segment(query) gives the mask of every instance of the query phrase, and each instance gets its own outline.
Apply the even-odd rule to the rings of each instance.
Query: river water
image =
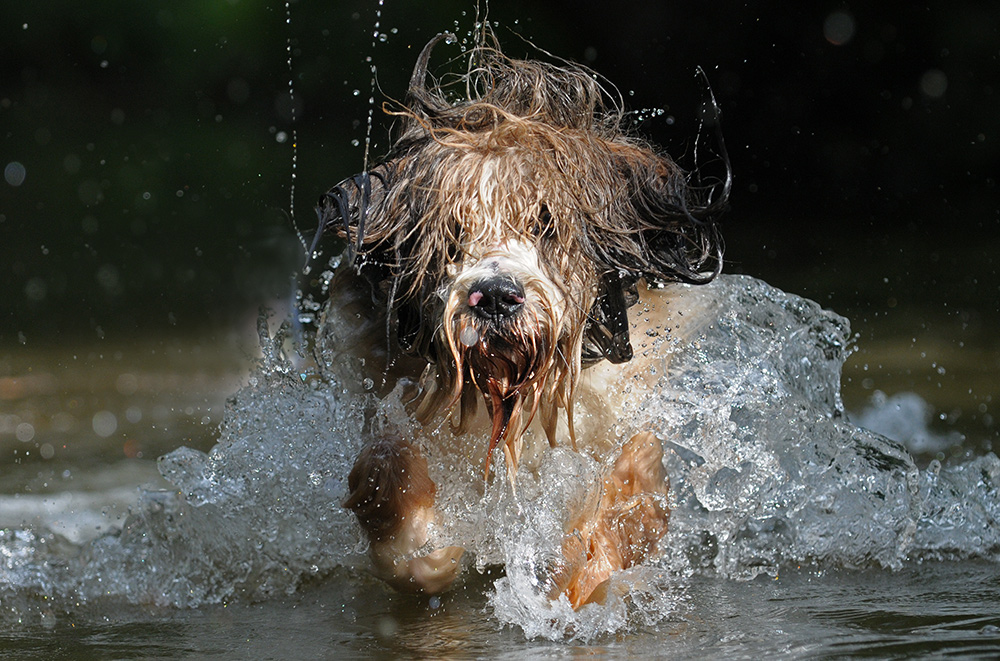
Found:
[[[622,415],[622,427],[652,428],[665,440],[674,511],[663,557],[624,576],[614,599],[576,612],[542,597],[537,581],[552,539],[549,512],[592,478],[593,469],[561,450],[551,453],[536,482],[519,481],[519,503],[496,480],[483,494],[459,495],[442,505],[458,523],[441,540],[463,543],[473,558],[459,587],[439,597],[399,596],[368,575],[363,542],[349,515],[338,506],[360,433],[360,402],[337,386],[342,373],[304,373],[262,323],[259,349],[252,335],[165,340],[118,346],[5,348],[0,359],[0,447],[16,460],[0,474],[0,645],[4,658],[303,658],[375,656],[556,657],[591,654],[737,658],[995,656],[1000,647],[1000,461],[982,448],[992,440],[915,392],[870,393],[877,371],[848,363],[849,389],[841,392],[841,363],[850,356],[852,336],[845,319],[748,277],[730,277],[683,294],[706,322],[686,339],[650,338],[636,348],[667,360],[647,398]],[[904,446],[854,423],[891,435]]]

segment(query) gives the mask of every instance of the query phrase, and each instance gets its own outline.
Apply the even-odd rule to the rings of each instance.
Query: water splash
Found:
[[[375,93],[377,82],[377,71],[374,59],[376,44],[380,39],[380,34],[384,42],[384,34],[380,33],[381,28],[382,12],[385,0],[378,0],[375,19],[372,34],[372,41],[370,49],[372,54],[366,57],[366,61],[369,65],[371,75],[366,128],[363,167],[363,171],[368,172],[370,160],[371,137],[372,133],[375,103]]]
[[[619,411],[615,432],[626,438],[636,429],[652,429],[664,442],[673,511],[661,558],[616,576],[607,601],[574,611],[563,600],[550,598],[549,569],[560,552],[561,515],[595,486],[601,470],[593,458],[562,447],[543,453],[535,471],[519,474],[517,494],[508,489],[503,461],[484,492],[480,462],[434,454],[433,434],[451,435],[449,429],[432,430],[426,453],[444,521],[432,534],[432,543],[465,545],[474,570],[504,563],[507,574],[489,590],[489,610],[500,625],[517,625],[528,637],[592,639],[615,631],[630,631],[669,617],[683,603],[685,583],[694,572],[744,579],[777,573],[786,566],[899,568],[907,561],[979,558],[1000,561],[1000,461],[992,453],[955,467],[933,463],[922,473],[900,444],[846,421],[838,383],[851,336],[847,321],[802,298],[785,294],[751,278],[722,276],[711,285],[672,287],[685,311],[686,329],[650,333],[636,340],[636,355],[650,361],[650,387]],[[346,581],[340,567],[363,572],[365,543],[352,517],[340,505],[346,493],[345,480],[374,410],[377,423],[414,428],[398,390],[382,399],[364,388],[364,365],[332,343],[317,347],[318,368],[304,371],[287,358],[282,331],[272,338],[261,324],[264,357],[247,385],[229,401],[219,443],[207,454],[183,447],[159,459],[160,472],[174,487],[168,491],[145,491],[118,532],[76,545],[43,528],[0,532],[0,622],[13,627],[64,606],[108,600],[186,607],[283,596],[320,577]]]
[[[930,428],[933,412],[932,407],[918,395],[912,392],[904,392],[889,396],[880,391],[874,391],[869,404],[852,420],[860,426],[902,443],[911,454],[933,454],[944,451],[961,443],[964,439],[963,435],[955,431],[945,434],[935,433]]]
[[[292,20],[291,11],[291,0],[286,0],[285,5],[286,28],[288,32],[286,39],[286,47],[288,75],[288,89],[291,118],[291,137],[292,141],[291,178],[289,193],[289,211],[291,222],[295,227],[295,194],[297,175],[297,120],[294,84],[293,51],[293,39],[291,31]],[[299,238],[308,253],[308,247],[300,232],[298,232]]]

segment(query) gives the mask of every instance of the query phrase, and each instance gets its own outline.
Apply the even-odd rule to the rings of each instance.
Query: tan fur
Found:
[[[504,58],[486,32],[456,85],[464,94],[455,101],[455,87],[426,84],[432,41],[418,58],[406,104],[391,110],[402,122],[392,151],[382,164],[335,187],[320,200],[321,227],[335,228],[348,243],[348,260],[336,277],[318,341],[344,351],[345,361],[392,389],[401,378],[415,384],[411,415],[427,429],[437,429],[445,417],[458,437],[488,432],[488,447],[478,448],[488,478],[493,447],[502,447],[512,487],[524,454],[525,432],[532,426],[551,446],[563,441],[593,454],[609,467],[601,496],[583,519],[567,512],[566,562],[556,582],[576,606],[593,599],[612,572],[649,558],[667,528],[666,483],[659,440],[641,432],[628,441],[611,437],[617,406],[586,372],[608,378],[626,373],[632,353],[626,310],[645,294],[643,282],[709,282],[721,266],[721,245],[713,219],[726,200],[703,200],[687,186],[686,176],[670,158],[623,130],[623,114],[586,68]],[[431,591],[446,587],[461,550],[423,551],[427,526],[433,525],[435,488],[417,448],[421,441],[382,435],[368,442],[351,473],[348,502],[370,538],[377,568],[389,581]],[[480,302],[492,286],[507,293],[509,308],[499,312]]]

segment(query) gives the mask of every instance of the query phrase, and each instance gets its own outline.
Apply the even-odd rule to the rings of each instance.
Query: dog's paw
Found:
[[[611,479],[614,484],[611,492],[606,491],[606,496],[610,495],[613,500],[622,501],[640,494],[666,495],[669,485],[666,473],[662,463],[663,451],[661,442],[651,432],[642,432],[635,435],[624,445],[611,473]]]
[[[624,569],[640,563],[655,553],[658,544],[667,531],[669,512],[666,503],[669,481],[662,463],[663,454],[661,442],[652,433],[645,432],[634,435],[624,446],[610,477],[606,481],[602,507],[609,536],[616,538]]]
[[[352,510],[373,543],[387,541],[401,531],[409,519],[422,510],[428,510],[432,507],[436,488],[428,473],[426,461],[416,448],[397,438],[381,438],[366,445],[357,458],[348,478],[349,494],[343,506]]]
[[[460,573],[462,566],[461,559],[464,553],[464,548],[456,546],[443,547],[419,557],[409,557],[399,554],[393,543],[385,545],[375,545],[372,549],[372,556],[378,575],[395,588],[403,592],[421,592],[429,594],[436,594],[448,589]]]
[[[624,445],[609,474],[604,481],[600,505],[592,519],[580,522],[576,530],[566,536],[563,542],[564,565],[557,570],[554,582],[558,592],[565,592],[574,608],[590,603],[602,601],[607,597],[608,580],[614,572],[640,564],[655,553],[659,542],[666,533],[669,516],[666,500],[669,483],[662,462],[662,445],[653,434],[644,432],[634,436]]]
[[[436,488],[429,476],[426,461],[416,448],[398,438],[382,438],[366,445],[359,455],[348,478],[349,495],[343,505],[353,511],[370,540],[370,553],[376,573],[400,591],[436,593],[447,589],[459,574],[464,548],[453,546],[437,549],[423,555],[416,555],[428,543],[428,529],[435,517],[433,505]]]

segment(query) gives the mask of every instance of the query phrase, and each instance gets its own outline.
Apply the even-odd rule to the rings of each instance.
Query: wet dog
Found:
[[[687,175],[668,156],[623,129],[625,114],[589,70],[574,65],[507,59],[489,36],[470,53],[468,70],[451,85],[428,83],[428,60],[441,35],[427,44],[417,61],[404,103],[389,109],[400,125],[390,153],[381,164],[334,187],[319,202],[320,230],[338,231],[347,243],[346,257],[334,277],[319,334],[381,394],[405,384],[410,415],[421,425],[415,433],[373,430],[350,471],[346,504],[366,532],[376,573],[398,588],[432,593],[446,589],[459,574],[462,547],[431,548],[428,530],[440,516],[425,454],[454,452],[477,462],[488,480],[495,448],[502,448],[505,474],[513,489],[527,457],[561,444],[588,454],[606,466],[603,480],[587,505],[564,513],[563,557],[551,576],[552,597],[564,592],[574,606],[601,599],[609,576],[653,556],[669,522],[661,442],[649,432],[616,438],[615,414],[623,403],[607,396],[610,381],[643,371],[629,340],[655,312],[648,301],[650,289],[670,282],[707,283],[721,270],[721,244],[715,220],[725,201],[725,191],[715,199],[689,185]]]

